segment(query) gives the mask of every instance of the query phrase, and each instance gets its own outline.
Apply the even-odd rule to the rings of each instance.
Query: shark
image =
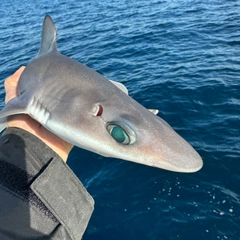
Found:
[[[5,129],[8,116],[19,114],[27,114],[40,123],[44,127],[64,140],[76,146],[99,154],[106,157],[116,158],[163,169],[176,172],[195,172],[201,169],[203,165],[202,159],[192,146],[174,131],[170,125],[157,115],[158,111],[154,109],[147,109],[128,95],[128,90],[124,85],[118,82],[109,80],[94,70],[60,53],[57,48],[57,30],[51,17],[46,15],[43,22],[41,45],[37,57],[28,64],[20,77],[18,85],[18,96],[7,103],[0,112],[0,130]]]

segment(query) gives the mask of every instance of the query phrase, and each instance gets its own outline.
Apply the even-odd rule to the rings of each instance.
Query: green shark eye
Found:
[[[108,129],[110,134],[114,139],[116,141],[119,143],[125,144],[129,144],[130,140],[128,136],[124,131],[123,129],[118,126],[110,125],[109,124]]]
[[[107,129],[109,133],[116,142],[126,145],[134,143],[136,141],[136,137],[135,134],[131,128],[125,124],[121,123],[121,127],[120,124],[110,123],[109,124],[107,127]]]

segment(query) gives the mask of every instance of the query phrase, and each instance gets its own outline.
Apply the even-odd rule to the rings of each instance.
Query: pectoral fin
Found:
[[[159,110],[155,109],[148,109],[149,111],[156,115],[159,113]]]
[[[108,80],[112,83],[122,91],[126,94],[128,95],[128,89],[121,83],[111,80]]]
[[[9,101],[0,112],[0,131],[1,131],[6,128],[7,122],[7,117],[12,115],[21,114],[26,114],[27,112],[27,106],[25,101],[22,101],[25,99],[20,99],[23,97],[18,97],[20,98],[15,98]]]

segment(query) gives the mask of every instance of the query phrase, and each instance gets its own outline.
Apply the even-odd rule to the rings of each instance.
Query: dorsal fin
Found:
[[[40,50],[38,54],[38,57],[43,55],[53,50],[56,50],[57,48],[56,38],[57,36],[57,31],[54,25],[52,18],[48,15],[46,15],[43,22],[42,33],[42,37]]]

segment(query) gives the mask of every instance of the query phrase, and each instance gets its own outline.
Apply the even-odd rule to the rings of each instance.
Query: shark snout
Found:
[[[171,156],[166,156],[165,157],[163,153],[163,158],[154,162],[153,166],[176,172],[180,172],[191,173],[195,172],[201,169],[203,165],[203,162],[201,158],[197,152],[193,149],[192,152],[193,153],[183,154],[178,153],[177,156],[172,156],[174,154],[171,154]]]
[[[151,153],[152,155],[153,157],[154,155],[153,165],[154,167],[163,168],[163,169],[178,172],[184,172],[188,173],[195,172],[201,169],[203,165],[203,163],[202,159],[195,149],[187,142],[175,132],[174,133],[174,139],[167,141],[172,143],[167,145],[166,146],[165,142],[161,144],[162,143],[159,143],[159,147],[155,149],[155,155],[153,149]]]
[[[150,119],[147,123],[148,127],[146,126],[142,127],[140,131],[138,131],[136,144],[134,148],[130,148],[128,156],[123,156],[122,159],[131,158],[128,160],[135,162],[171,171],[178,172],[184,172],[188,173],[195,172],[201,169],[203,165],[202,159],[196,150],[173,129],[170,125],[165,122],[162,118],[157,117]]]

